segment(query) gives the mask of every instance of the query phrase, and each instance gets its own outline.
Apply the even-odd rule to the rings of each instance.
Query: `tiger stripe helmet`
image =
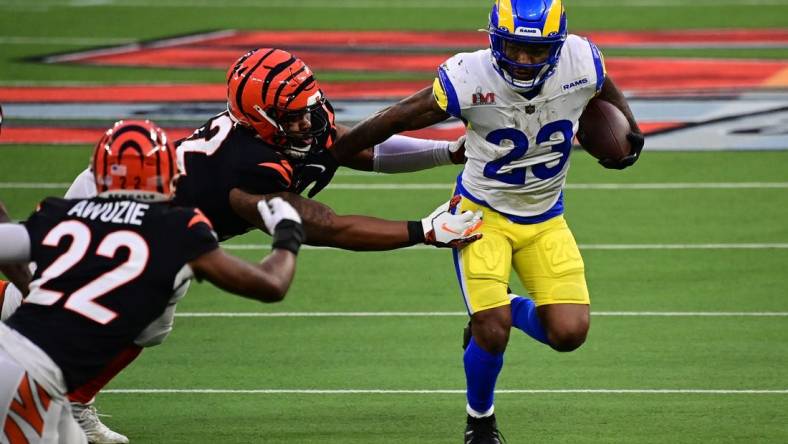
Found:
[[[488,29],[491,50],[495,64],[496,71],[515,89],[528,90],[541,84],[554,73],[563,44],[568,35],[566,14],[562,0],[496,0],[490,13]],[[548,56],[543,62],[531,64],[520,63],[507,57],[504,49],[508,43],[523,45],[544,45],[549,48]],[[511,72],[518,69],[526,69],[536,73],[532,79],[525,80],[516,78]]]
[[[108,129],[96,145],[91,163],[99,196],[128,196],[139,200],[154,201],[169,200],[174,192],[174,183],[177,173],[174,146],[162,129],[148,120],[122,120],[115,123],[112,128]]]
[[[228,93],[228,110],[233,119],[243,125],[253,128],[262,140],[286,151],[301,140],[305,140],[322,134],[330,123],[316,111],[324,107],[324,96],[310,68],[299,58],[284,50],[272,48],[260,48],[248,52],[231,65],[227,73]],[[305,115],[311,112],[312,124],[310,130],[298,132],[288,131],[285,125],[286,120]]]

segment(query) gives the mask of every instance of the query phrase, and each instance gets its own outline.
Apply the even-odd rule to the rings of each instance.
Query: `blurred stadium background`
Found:
[[[788,0],[623,0],[567,0],[570,32],[590,36],[605,52],[608,71],[624,90],[648,135],[643,159],[633,168],[622,172],[603,170],[583,151],[574,152],[566,197],[567,218],[583,250],[594,311],[590,340],[577,352],[559,355],[520,335],[513,335],[496,402],[500,426],[511,442],[617,443],[712,442],[788,442],[788,39]],[[195,285],[179,307],[176,330],[165,345],[147,351],[97,399],[106,423],[139,443],[269,442],[274,443],[457,443],[464,427],[464,381],[459,339],[466,320],[447,251],[414,248],[397,252],[363,253],[307,248],[301,255],[296,281],[284,303],[266,306],[227,296],[208,285]],[[23,219],[43,196],[60,195],[87,164],[90,149],[104,128],[120,117],[152,118],[178,135],[186,135],[223,107],[225,67],[252,47],[279,46],[296,52],[311,66],[347,125],[431,82],[437,65],[453,52],[482,47],[489,1],[387,0],[283,1],[91,0],[0,0],[0,101],[7,115],[0,144],[0,196],[16,219]],[[420,217],[449,196],[455,166],[422,173],[388,176],[341,170],[319,198],[339,211],[405,219]],[[225,243],[236,254],[253,260],[267,252],[269,239],[258,232]],[[419,133],[429,137],[457,137],[462,127],[451,123]]]

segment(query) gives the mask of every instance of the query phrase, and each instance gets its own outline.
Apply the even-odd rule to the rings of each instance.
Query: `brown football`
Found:
[[[595,97],[590,101],[579,119],[579,126],[577,138],[584,149],[597,159],[608,159],[619,160],[630,154],[631,150],[630,144],[626,137],[630,130],[630,125],[623,113],[611,103]]]

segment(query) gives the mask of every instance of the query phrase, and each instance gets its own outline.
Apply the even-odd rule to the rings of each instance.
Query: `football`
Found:
[[[630,125],[623,113],[611,103],[600,99],[595,98],[590,101],[579,119],[579,126],[577,138],[582,147],[595,158],[619,160],[631,153],[631,147],[626,135],[630,132]]]

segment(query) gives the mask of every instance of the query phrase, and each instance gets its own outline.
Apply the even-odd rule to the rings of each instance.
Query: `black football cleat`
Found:
[[[465,327],[464,326],[463,333],[463,345],[462,343],[463,350],[467,349],[468,346],[470,342],[472,335],[471,326],[471,322],[470,319]]]
[[[464,444],[501,444],[506,442],[498,429],[494,414],[484,418],[474,418],[468,414],[464,440]]]

